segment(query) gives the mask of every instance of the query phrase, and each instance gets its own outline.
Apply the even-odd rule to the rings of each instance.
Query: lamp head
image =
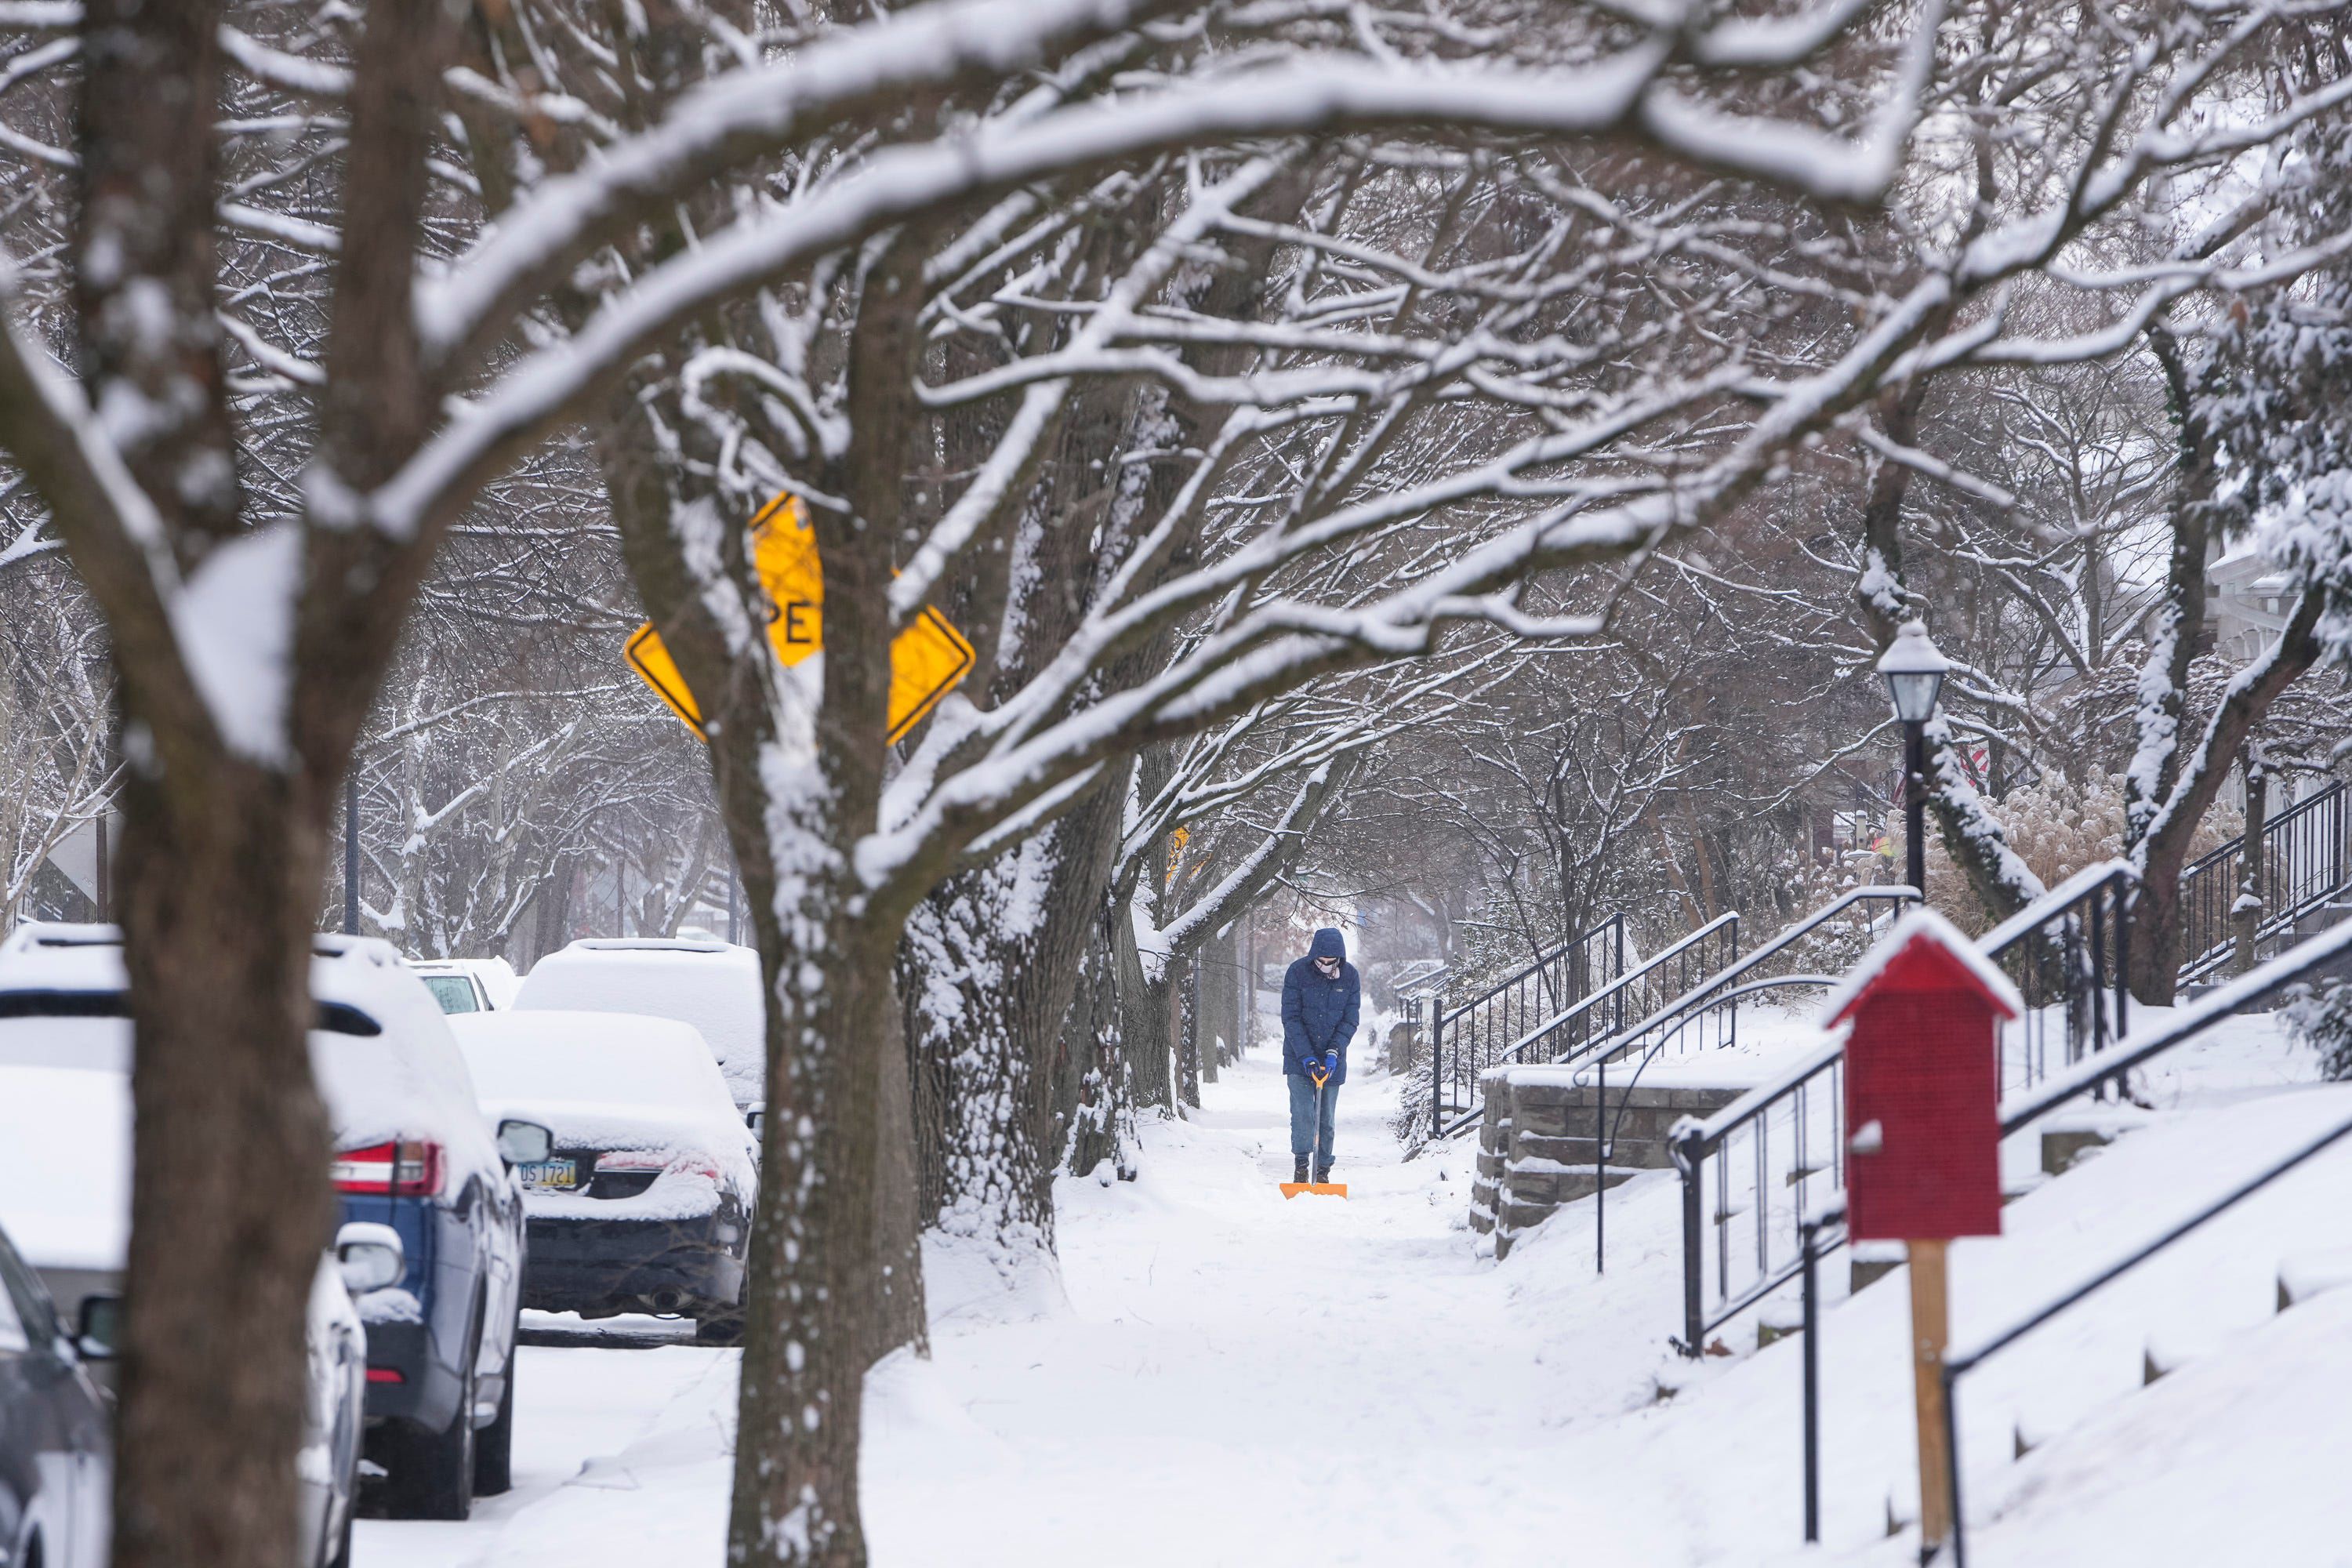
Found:
[[[1921,620],[1906,621],[1875,667],[1886,684],[1898,720],[1907,724],[1924,723],[1934,715],[1942,681],[1950,667],[1948,659],[1934,647]]]

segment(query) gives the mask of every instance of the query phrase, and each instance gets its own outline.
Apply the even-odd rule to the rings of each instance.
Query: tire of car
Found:
[[[397,1518],[462,1521],[469,1517],[475,1489],[477,1432],[472,1421],[476,1383],[475,1352],[470,1351],[461,1381],[457,1412],[446,1431],[434,1432],[395,1423],[389,1458],[391,1513]]]
[[[473,1491],[477,1497],[501,1495],[511,1489],[511,1456],[514,1415],[517,1344],[510,1338],[507,1371],[498,1413],[493,1422],[475,1434]]]
[[[735,1347],[742,1344],[748,1304],[749,1275],[747,1268],[736,1301],[731,1308],[719,1309],[697,1318],[693,1342],[698,1346]]]

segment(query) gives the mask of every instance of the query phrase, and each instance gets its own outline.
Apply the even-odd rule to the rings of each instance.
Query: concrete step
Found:
[[[1641,1173],[1630,1168],[1614,1165],[1603,1168],[1597,1179],[1593,1166],[1556,1166],[1544,1162],[1517,1166],[1508,1173],[1501,1185],[1505,1211],[1542,1208],[1536,1224],[1559,1205],[1588,1197],[1605,1187],[1613,1187]]]
[[[1606,1089],[1605,1102],[1612,1108],[1629,1103],[1636,1108],[1672,1108],[1688,1114],[1707,1114],[1733,1101],[1744,1091],[1738,1088],[1709,1088],[1681,1085],[1636,1085],[1629,1090],[1612,1080]],[[1593,1083],[1575,1083],[1563,1075],[1542,1073],[1510,1082],[1511,1099],[1515,1108],[1569,1105],[1584,1107],[1589,1114],[1595,1100],[1604,1098],[1601,1089]]]

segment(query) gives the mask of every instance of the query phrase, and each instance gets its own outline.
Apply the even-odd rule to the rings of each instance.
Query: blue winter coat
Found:
[[[1360,990],[1358,970],[1346,961],[1343,936],[1337,928],[1321,928],[1314,933],[1308,956],[1294,962],[1287,970],[1283,988],[1284,1070],[1289,1076],[1307,1077],[1303,1058],[1337,1050],[1340,1060],[1328,1081],[1334,1085],[1346,1081],[1346,1050],[1358,1026]],[[1315,966],[1315,958],[1336,955],[1343,960],[1338,978],[1326,978]]]

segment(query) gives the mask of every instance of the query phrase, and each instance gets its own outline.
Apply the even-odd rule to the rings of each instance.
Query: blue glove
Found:
[[[1323,1075],[1328,1077],[1337,1073],[1339,1060],[1339,1053],[1335,1050],[1327,1053],[1321,1059],[1320,1068]]]

